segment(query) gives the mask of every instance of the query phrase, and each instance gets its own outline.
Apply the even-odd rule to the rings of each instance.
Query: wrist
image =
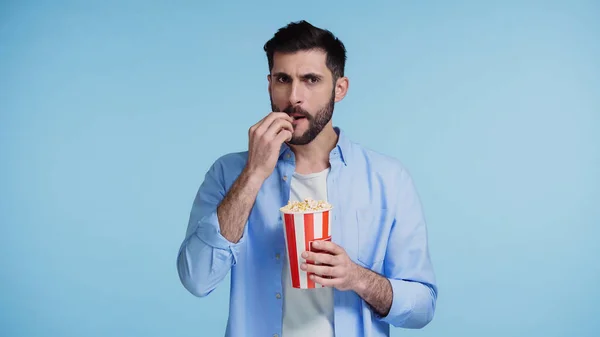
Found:
[[[360,296],[361,296],[366,293],[365,292],[368,287],[368,281],[366,275],[366,270],[365,270],[361,267],[355,263],[353,263],[354,267],[353,276],[354,274],[354,281],[352,286],[352,290],[358,294]]]
[[[242,181],[246,184],[249,185],[255,189],[260,189],[263,183],[266,179],[266,177],[256,170],[253,170],[247,167],[242,171],[242,172],[240,176]]]

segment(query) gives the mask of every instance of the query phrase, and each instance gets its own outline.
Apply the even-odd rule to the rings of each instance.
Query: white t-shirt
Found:
[[[333,289],[329,287],[310,289],[297,289],[292,287],[289,274],[289,266],[286,258],[284,263],[282,276],[283,288],[283,320],[282,337],[302,337],[309,336],[334,337],[333,304]],[[294,173],[291,183],[290,201],[301,201],[308,197],[317,200],[327,200],[327,192],[326,183],[329,169],[317,173],[305,175]]]

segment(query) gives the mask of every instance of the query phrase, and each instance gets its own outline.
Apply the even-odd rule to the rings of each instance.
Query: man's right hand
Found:
[[[273,172],[278,158],[281,145],[285,142],[291,140],[293,133],[293,118],[286,113],[280,112],[272,112],[249,129],[249,147],[248,162],[246,166],[247,172],[252,175],[264,180]]]

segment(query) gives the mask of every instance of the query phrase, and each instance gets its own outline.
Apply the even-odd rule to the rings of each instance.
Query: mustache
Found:
[[[307,111],[297,106],[295,107],[290,105],[281,111],[287,113],[288,115],[295,114],[299,114],[303,116],[303,117],[310,118],[311,116]]]

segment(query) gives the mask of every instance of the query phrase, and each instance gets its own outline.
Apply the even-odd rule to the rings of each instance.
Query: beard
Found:
[[[301,135],[297,136],[293,135],[291,140],[286,143],[293,145],[306,145],[313,141],[322,131],[332,118],[335,104],[335,93],[333,91],[331,97],[325,106],[318,110],[314,116],[309,113],[298,106],[289,105],[284,110],[277,106],[273,102],[272,97],[270,97],[271,101],[272,111],[279,112],[284,112],[289,115],[293,113],[300,114],[306,118],[309,124],[308,129]]]

